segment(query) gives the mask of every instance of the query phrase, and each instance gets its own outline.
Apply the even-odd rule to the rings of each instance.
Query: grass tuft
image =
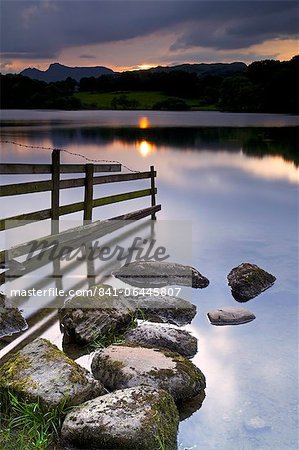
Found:
[[[7,392],[7,397],[5,402],[1,403],[0,430],[0,448],[8,450],[29,450],[33,449],[40,450],[44,450],[49,449],[54,450],[59,437],[59,432],[61,428],[64,417],[69,412],[71,408],[66,406],[67,398],[56,407],[53,407],[47,410],[41,406],[40,401],[31,402],[17,398],[12,392]]]

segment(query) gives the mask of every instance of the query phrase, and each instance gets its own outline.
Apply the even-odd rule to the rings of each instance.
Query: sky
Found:
[[[34,67],[44,70],[54,61],[69,66],[106,66],[118,71],[148,68],[159,65],[174,65],[183,63],[220,62],[242,61],[248,63],[255,60],[270,59],[286,60],[299,53],[298,41],[299,19],[299,5],[297,1],[263,0],[239,1],[241,0],[157,0],[153,1],[143,0],[134,1],[120,0],[0,0],[1,10],[1,73],[17,73],[27,67]]]

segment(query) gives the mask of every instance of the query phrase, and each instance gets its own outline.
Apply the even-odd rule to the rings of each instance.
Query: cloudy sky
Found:
[[[158,0],[154,1],[142,0],[135,1],[119,0],[1,0],[1,73],[18,72],[27,67],[35,67],[45,70],[52,61],[71,66],[87,66],[104,65],[116,70],[122,70],[160,65],[170,65],[183,63],[244,61],[249,62],[259,59],[272,58],[285,60],[299,53],[298,44],[298,1],[262,0],[241,1],[211,0]]]

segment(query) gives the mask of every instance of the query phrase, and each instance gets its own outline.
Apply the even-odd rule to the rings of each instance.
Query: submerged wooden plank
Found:
[[[37,211],[35,212],[27,213],[3,219],[0,220],[0,231],[7,229],[15,228],[21,226],[37,221],[42,220],[50,219],[51,217],[51,209],[46,209],[44,210]]]
[[[89,224],[67,230],[55,235],[49,235],[26,243],[20,244],[4,251],[0,251],[0,261],[3,262],[7,259],[12,259],[26,254],[34,248],[42,250],[54,245],[57,243],[61,245],[65,243],[70,243],[72,240],[77,241],[88,238],[92,238],[106,235],[125,225],[130,221],[134,221],[139,220],[161,210],[161,205],[157,205],[154,207],[149,207],[108,219],[104,221],[99,220]]]

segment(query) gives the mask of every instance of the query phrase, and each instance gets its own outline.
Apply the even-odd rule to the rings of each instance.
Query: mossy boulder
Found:
[[[11,335],[18,332],[25,331],[28,327],[26,320],[23,317],[19,309],[14,307],[7,300],[4,295],[0,294],[0,338]]]
[[[123,389],[140,385],[146,385],[169,392],[178,403],[194,397],[206,387],[205,378],[202,372],[190,361],[177,353],[155,348],[150,348],[131,344],[122,344],[120,345],[112,345],[102,350],[97,352],[94,356],[91,367],[94,377],[100,381],[108,390],[113,391],[119,389]]]
[[[133,286],[144,288],[149,287],[154,288],[158,288],[171,285],[186,286],[196,288],[206,288],[209,284],[209,280],[193,267],[176,263],[152,261],[136,261],[126,265],[112,273],[115,277]]]
[[[248,263],[243,263],[236,267],[231,270],[227,277],[229,286],[231,287],[231,291],[233,296],[237,301],[241,302],[245,302],[257,296],[264,291],[272,286],[276,279],[273,275],[267,272],[254,264]]]
[[[155,296],[145,295],[127,296],[121,291],[114,290],[110,285],[97,285],[92,288],[96,294],[91,297],[82,297],[78,296],[67,300],[64,305],[59,311],[59,315],[61,328],[64,333],[65,343],[70,342],[75,342],[81,345],[89,344],[111,332],[125,332],[128,326],[134,318],[141,318],[156,322],[168,322],[179,325],[190,323],[196,313],[196,306],[185,300],[178,297],[170,296]]]
[[[208,311],[207,315],[211,323],[211,324],[220,326],[227,325],[235,325],[242,324],[250,322],[255,319],[255,315],[250,311],[243,308],[225,307],[224,308]]]
[[[171,326],[164,324],[141,323],[138,327],[128,331],[124,336],[125,343],[126,342],[160,348],[164,348],[178,353],[186,357],[191,357],[195,355],[197,351],[197,339],[187,331],[180,328]]]
[[[94,379],[90,373],[68,357],[54,345],[47,340],[39,338],[29,344],[13,356],[5,363],[0,368],[0,388],[4,391],[10,391],[21,398],[31,401],[35,401],[39,399],[42,405],[46,407],[54,407],[64,402],[68,405],[77,405],[85,401],[99,396],[105,393],[102,384]]]
[[[62,428],[61,435],[63,443],[67,446],[83,449],[95,448],[100,449],[153,450],[160,449],[159,441],[163,442],[165,450],[177,450],[177,432],[179,419],[177,409],[171,396],[165,391],[142,386],[132,388],[120,390],[89,401],[76,408],[66,416]]]
[[[64,334],[64,338],[65,342],[74,342],[81,345],[92,344],[99,336],[104,336],[112,330],[116,332],[126,329],[132,319],[132,312],[127,306],[122,304],[116,297],[95,294],[97,295],[88,298],[84,297],[74,297],[66,301],[63,308],[59,309],[59,316],[61,329]]]

